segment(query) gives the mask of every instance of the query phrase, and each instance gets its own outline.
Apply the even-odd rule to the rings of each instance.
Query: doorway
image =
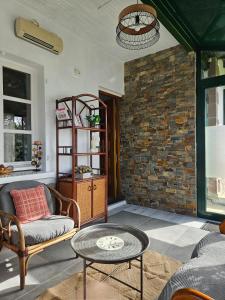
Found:
[[[108,139],[108,204],[112,204],[121,200],[120,172],[120,136],[119,113],[119,104],[118,102],[122,99],[119,97],[104,91],[99,90],[99,97],[107,106],[107,117]]]
[[[225,56],[221,58],[218,53],[209,52],[197,53],[197,109],[196,113],[197,119],[197,183],[198,209],[198,216],[214,220],[223,220],[225,216],[225,155],[225,144],[224,140],[225,132],[225,66],[223,63]]]

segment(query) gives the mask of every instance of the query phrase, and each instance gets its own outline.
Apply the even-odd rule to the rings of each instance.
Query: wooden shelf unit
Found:
[[[75,129],[80,130],[86,130],[94,132],[104,132],[107,131],[103,128],[99,128],[85,127],[80,127],[74,126]],[[72,126],[70,125],[68,126],[61,126],[57,129],[65,129],[72,128]],[[72,119],[68,119],[65,121],[69,121]]]
[[[67,153],[58,153],[58,155],[66,155],[73,156],[71,155],[80,156],[84,156],[99,155],[106,155],[106,153],[104,152],[88,152],[86,153],[71,153],[73,154]]]
[[[79,94],[81,95],[64,98],[56,101],[56,109],[63,105],[67,108],[71,117],[62,121],[56,120],[56,136],[57,164],[56,168],[57,174],[57,188],[59,192],[66,196],[74,199],[79,204],[81,212],[81,225],[97,219],[104,217],[107,223],[107,211],[108,193],[107,189],[108,171],[108,151],[107,128],[107,105],[97,97],[90,94]],[[100,143],[100,152],[78,152],[79,138],[79,131],[83,130],[90,134],[87,140],[91,141],[93,133],[99,133]],[[104,121],[100,128],[91,127],[89,126],[83,127],[74,125],[74,117],[86,111],[90,114],[101,110],[101,117],[103,116]],[[81,179],[76,177],[75,168],[78,164],[79,157],[86,157],[89,159],[90,166],[98,173],[89,178]],[[60,136],[60,130],[69,130],[71,135],[72,145],[67,146],[61,145]],[[70,156],[72,165],[71,167],[72,173],[63,171],[61,169],[60,160],[63,156],[68,157]],[[99,156],[99,168],[93,167],[93,156]],[[76,212],[70,211],[71,216]]]

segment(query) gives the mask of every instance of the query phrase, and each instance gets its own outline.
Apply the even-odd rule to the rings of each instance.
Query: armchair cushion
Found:
[[[29,223],[21,224],[24,235],[25,241],[26,246],[31,246],[60,236],[68,232],[74,228],[74,221],[70,218],[65,216],[57,215],[53,215],[40,219]],[[11,225],[11,240],[14,245],[17,245],[19,241],[19,237],[17,227],[16,225]]]
[[[27,189],[13,190],[10,191],[16,211],[16,215],[21,223],[26,223],[34,221],[46,216],[50,216],[50,212],[48,207],[45,193],[44,188],[41,184],[39,186]]]

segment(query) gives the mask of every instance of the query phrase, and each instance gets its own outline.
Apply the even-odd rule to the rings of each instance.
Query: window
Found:
[[[32,100],[32,71],[27,68],[7,63],[0,63],[0,80],[1,78],[0,86],[2,90],[0,98],[0,144],[4,145],[0,150],[0,163],[8,163],[16,165],[21,165],[30,164],[32,153],[32,112],[33,105]]]

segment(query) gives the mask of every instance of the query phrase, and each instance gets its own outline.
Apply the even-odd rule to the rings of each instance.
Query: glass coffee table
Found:
[[[143,254],[150,244],[148,236],[142,231],[131,226],[109,223],[105,224],[99,224],[87,227],[75,234],[71,241],[71,245],[75,253],[83,259],[83,264],[84,268],[83,273],[83,287],[84,299],[86,299],[86,270],[88,267],[93,269],[135,290],[140,293],[140,299],[143,299]],[[140,290],[127,283],[113,276],[114,272],[108,274],[94,267],[92,263],[109,264],[120,264],[125,262],[129,262],[129,268],[131,268],[131,260],[136,260],[140,262]]]

